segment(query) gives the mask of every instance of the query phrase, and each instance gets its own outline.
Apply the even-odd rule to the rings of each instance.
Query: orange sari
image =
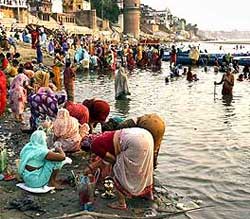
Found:
[[[62,83],[61,74],[61,70],[60,68],[56,63],[53,67],[53,71],[54,75],[53,82],[57,88],[57,91],[61,91],[62,89]]]

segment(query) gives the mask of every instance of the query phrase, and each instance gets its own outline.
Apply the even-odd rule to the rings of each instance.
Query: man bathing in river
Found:
[[[234,84],[234,75],[232,73],[232,68],[228,68],[226,73],[224,74],[223,75],[221,81],[219,83],[215,82],[214,81],[214,85],[219,85],[223,83],[222,94],[223,96],[228,95],[232,96],[232,92]]]

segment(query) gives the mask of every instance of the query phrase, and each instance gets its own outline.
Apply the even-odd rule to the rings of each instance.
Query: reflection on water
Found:
[[[224,105],[227,106],[231,106],[232,100],[233,100],[233,96],[231,95],[225,95],[227,96],[222,96],[223,102]]]
[[[126,99],[122,100],[116,100],[115,103],[115,109],[117,112],[125,117],[127,117],[128,114],[130,109],[130,104],[129,106],[130,99]]]
[[[250,212],[250,149],[249,145],[250,139],[249,127],[250,117],[250,81],[240,82],[235,82],[233,98],[221,98],[221,86],[217,86],[216,90],[217,94],[214,101],[214,86],[213,82],[221,79],[221,74],[214,74],[211,68],[207,73],[200,69],[194,70],[200,80],[193,83],[186,82],[185,77],[170,81],[166,86],[164,77],[169,71],[167,62],[160,75],[146,71],[135,71],[129,77],[131,96],[131,100],[115,100],[113,75],[99,75],[92,73],[87,76],[79,76],[76,85],[77,101],[82,102],[85,98],[98,97],[108,100],[111,106],[111,115],[127,118],[153,112],[158,113],[165,118],[167,127],[160,151],[158,168],[156,172],[156,177],[171,190],[191,199],[200,199],[204,201],[204,205],[215,204],[215,208],[192,213],[192,219],[216,219],[220,218],[227,219],[238,219],[249,218]]]

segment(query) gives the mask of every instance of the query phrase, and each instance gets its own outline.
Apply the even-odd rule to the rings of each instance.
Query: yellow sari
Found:
[[[62,90],[62,86],[61,71],[60,66],[57,64],[56,63],[53,67],[53,71],[54,75],[53,82],[57,88],[58,91],[61,91]]]

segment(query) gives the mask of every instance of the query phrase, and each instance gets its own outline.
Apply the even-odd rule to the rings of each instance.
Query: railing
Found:
[[[22,8],[27,8],[27,5],[26,0],[0,0],[0,6],[8,7],[13,8],[19,8],[17,7]]]

